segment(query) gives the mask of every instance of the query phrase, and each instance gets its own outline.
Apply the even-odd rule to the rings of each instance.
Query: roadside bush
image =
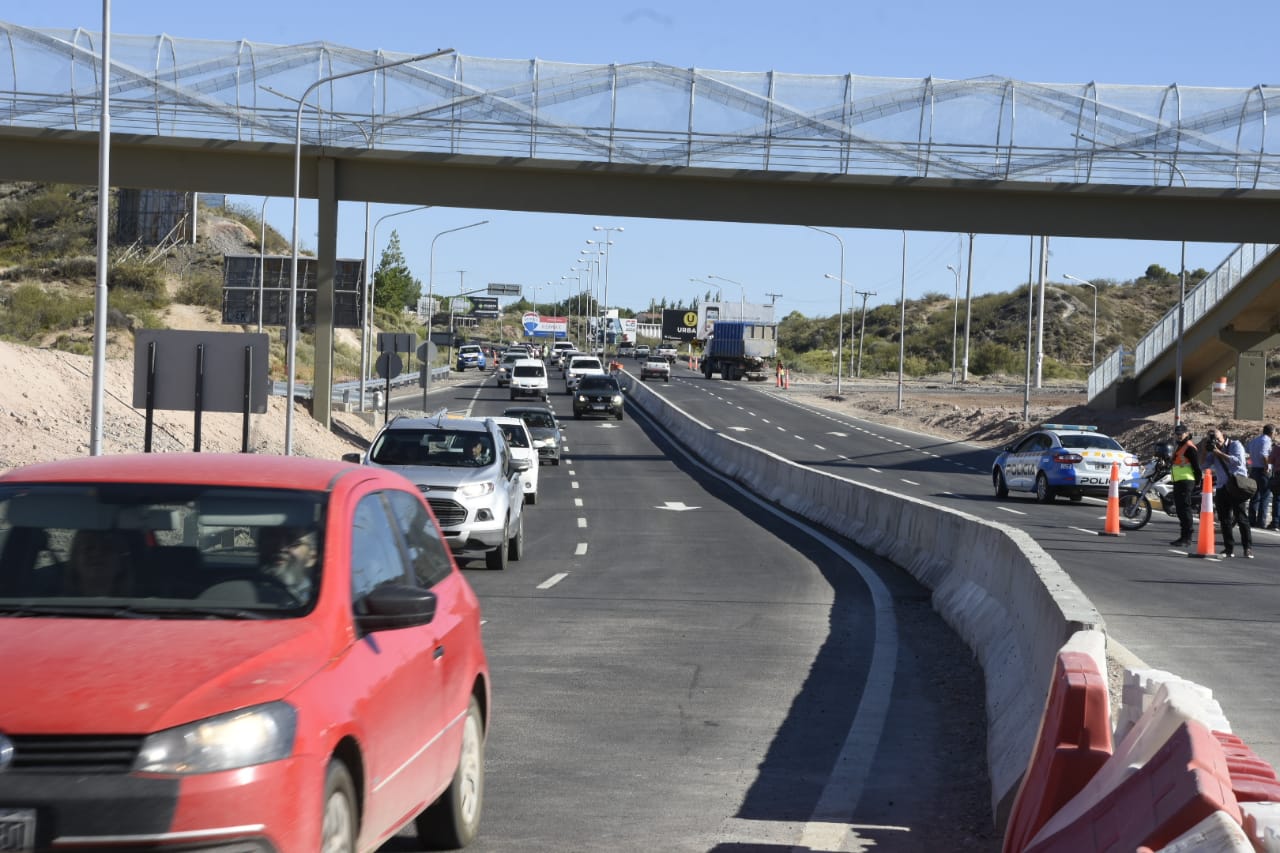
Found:
[[[177,298],[179,302],[212,308],[220,311],[222,307],[222,276],[214,270],[197,270],[187,274],[179,288]]]
[[[162,308],[169,302],[160,268],[135,260],[112,264],[107,279],[108,289],[115,292],[128,292],[141,296],[150,308]]]
[[[91,297],[71,297],[46,292],[38,286],[29,284],[20,286],[11,292],[5,301],[7,310],[0,312],[0,337],[24,343],[32,341],[49,330],[69,327],[75,324],[79,318],[92,313],[93,301]]]
[[[170,302],[165,296],[162,301],[157,303],[152,296],[129,290],[117,290],[109,293],[108,298],[111,311],[135,317],[142,328],[164,328],[163,324],[157,311],[165,307]]]

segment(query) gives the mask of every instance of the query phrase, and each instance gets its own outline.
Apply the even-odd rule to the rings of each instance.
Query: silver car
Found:
[[[366,454],[345,454],[343,460],[393,469],[414,483],[427,500],[451,549],[459,556],[484,554],[489,569],[504,570],[510,560],[520,560],[523,552],[523,473],[531,467],[529,460],[514,458],[499,426],[490,418],[451,418],[443,413],[423,418],[398,417],[379,430]]]

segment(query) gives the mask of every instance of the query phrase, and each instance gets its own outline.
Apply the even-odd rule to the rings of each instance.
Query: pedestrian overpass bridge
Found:
[[[1187,297],[1181,352],[1185,394],[1199,394],[1232,363],[1261,413],[1261,358],[1280,328],[1280,262],[1269,256],[1280,233],[1280,134],[1268,122],[1271,105],[1280,106],[1280,87],[1223,88],[1031,83],[995,76],[955,80],[703,70],[643,62],[599,66],[441,54],[425,59],[322,42],[296,45],[112,34],[110,48],[111,185],[286,197],[297,195],[319,201],[317,383],[328,382],[338,201],[843,227],[1242,243],[1240,249]],[[102,35],[82,29],[34,29],[0,21],[0,179],[95,184],[98,178]],[[1090,380],[1090,398],[1099,404],[1172,397],[1177,327],[1166,318],[1136,348],[1131,366],[1120,352],[1103,361]],[[315,415],[328,423],[328,401],[320,394]]]

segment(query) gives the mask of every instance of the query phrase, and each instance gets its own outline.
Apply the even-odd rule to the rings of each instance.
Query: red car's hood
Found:
[[[322,634],[306,618],[259,621],[200,620],[0,618],[0,681],[5,699],[0,705],[0,733],[80,733],[146,734],[237,708],[283,698],[326,663],[330,652]]]

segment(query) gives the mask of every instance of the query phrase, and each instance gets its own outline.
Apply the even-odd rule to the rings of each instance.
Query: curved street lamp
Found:
[[[835,238],[840,245],[840,266],[838,275],[839,287],[839,304],[837,316],[838,338],[837,377],[837,394],[842,393],[843,338],[843,288],[845,283],[844,276],[845,251],[843,240],[836,233],[814,226],[805,226],[811,229]],[[824,276],[830,278],[830,274]]]
[[[309,85],[299,98],[295,121],[294,178],[292,236],[292,252],[289,303],[287,321],[287,389],[286,426],[284,455],[292,455],[294,397],[295,393],[296,343],[297,276],[299,255],[298,242],[301,172],[301,155],[302,141],[301,122],[306,100],[309,94],[321,85],[340,79],[381,70],[413,62],[425,60],[452,53],[454,49],[448,48],[414,56],[393,62],[355,69],[321,78]]]
[[[1098,287],[1091,283],[1075,276],[1064,273],[1064,277],[1090,288],[1093,292],[1093,310],[1091,364],[1091,374],[1096,368],[1097,319],[1097,305]]]
[[[953,319],[953,349],[952,372],[951,384],[956,385],[957,365],[958,312],[959,271],[952,265],[948,264],[946,268],[954,273],[955,277],[955,289]]]

